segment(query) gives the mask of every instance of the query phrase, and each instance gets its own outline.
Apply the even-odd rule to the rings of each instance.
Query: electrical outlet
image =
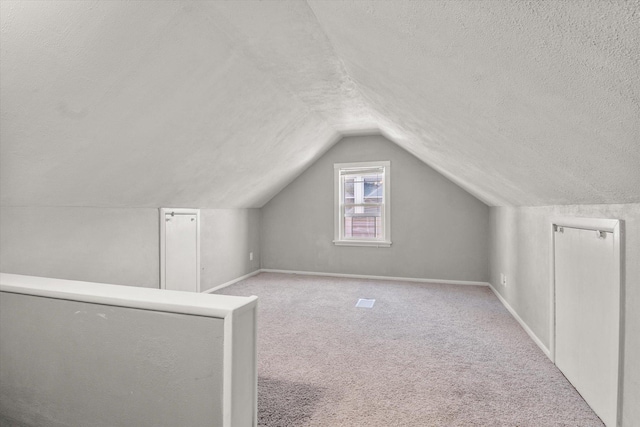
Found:
[[[249,255],[249,260],[252,261],[253,261],[253,252],[250,252]]]
[[[507,276],[503,273],[501,273],[501,285],[505,287],[507,286]]]

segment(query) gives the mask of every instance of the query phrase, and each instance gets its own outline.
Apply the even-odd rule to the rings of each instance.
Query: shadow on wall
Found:
[[[304,383],[292,382],[271,378],[259,377],[258,382],[258,424],[262,426],[277,427],[295,427],[305,425],[306,421],[314,414],[317,402],[323,399],[325,392],[324,388]]]

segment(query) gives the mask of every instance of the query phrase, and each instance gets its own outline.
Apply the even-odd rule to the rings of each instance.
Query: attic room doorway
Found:
[[[200,213],[198,209],[188,209],[160,208],[160,285],[161,289],[191,292],[200,292]]]

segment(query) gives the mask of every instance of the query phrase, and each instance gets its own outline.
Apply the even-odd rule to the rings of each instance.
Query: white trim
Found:
[[[556,218],[552,220],[552,225],[556,225],[564,227],[594,230],[605,231],[614,233],[619,224],[619,220],[613,219],[589,218],[573,217]]]
[[[166,258],[166,226],[165,217],[167,213],[196,215],[196,267],[197,271],[196,272],[197,292],[201,293],[200,274],[201,269],[200,260],[201,256],[200,245],[200,228],[201,218],[199,209],[183,208],[159,208],[160,247],[160,289],[166,289],[166,273],[165,268]]]
[[[354,240],[349,239],[345,240],[333,240],[334,245],[339,246],[354,246],[375,247],[391,247],[392,242],[388,241],[366,240]]]
[[[253,339],[254,347],[253,356],[255,361],[253,365],[254,383],[254,391],[255,395],[254,400],[254,422],[253,426],[256,427],[258,426],[258,380],[259,376],[258,369],[258,357],[257,348],[258,338],[257,334],[258,326],[258,316],[257,301],[256,304],[256,308],[254,311],[254,329]]]
[[[233,403],[232,397],[233,383],[233,361],[234,357],[233,346],[233,322],[234,316],[232,313],[225,317],[224,326],[223,367],[223,427],[232,427]]]
[[[370,161],[366,162],[358,162],[336,163],[334,165],[334,169],[366,169],[380,167],[386,167],[390,166],[390,161]]]
[[[551,226],[550,253],[550,259],[549,296],[550,299],[549,304],[550,313],[549,332],[549,359],[555,364],[555,235],[554,237],[555,229],[555,225],[552,221]]]
[[[520,325],[535,343],[543,352],[547,357],[551,358],[549,350],[529,327],[520,317],[517,313],[492,285],[489,283],[488,285],[489,287],[503,305]]]
[[[341,277],[344,278],[369,279],[376,280],[386,280],[410,282],[430,283],[439,284],[467,285],[478,286],[490,286],[488,282],[473,281],[451,280],[416,278],[384,276],[364,275],[354,274],[334,273],[301,271],[272,269],[260,269],[261,272],[271,273],[294,274],[316,276]]]
[[[214,287],[204,291],[201,292],[204,293],[212,293],[216,291],[229,286],[243,280],[247,279],[256,275],[263,271],[259,269],[252,272],[239,277]]]
[[[334,236],[333,243],[337,246],[369,246],[386,248],[391,246],[391,223],[390,219],[391,215],[391,184],[390,161],[372,161],[368,162],[334,163]],[[341,202],[343,199],[343,186],[340,171],[343,169],[360,169],[377,168],[383,168],[383,208],[381,213],[382,217],[383,236],[378,240],[369,240],[347,239],[344,236],[343,206]]]

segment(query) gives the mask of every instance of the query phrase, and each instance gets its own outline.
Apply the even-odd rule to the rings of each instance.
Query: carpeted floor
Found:
[[[259,296],[258,343],[259,403],[259,425],[272,427],[321,426],[536,426],[602,426],[601,421],[559,371],[530,339],[487,287],[430,284],[262,273],[217,292],[232,295],[255,295]],[[376,298],[374,309],[354,308],[358,298]]]

